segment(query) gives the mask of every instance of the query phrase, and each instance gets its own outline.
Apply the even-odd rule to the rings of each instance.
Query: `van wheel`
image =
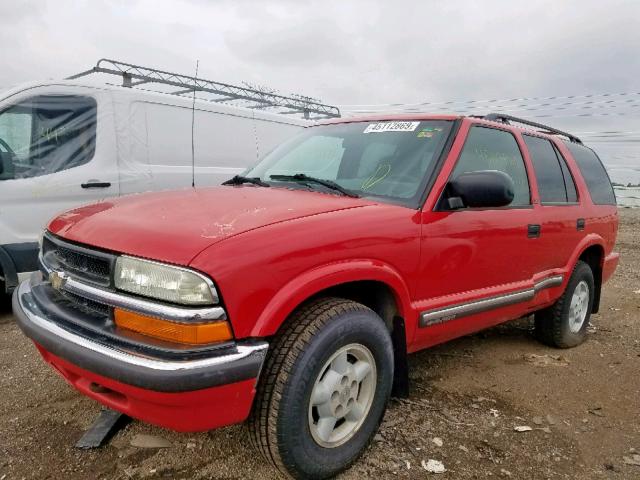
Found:
[[[550,307],[535,313],[535,332],[538,339],[547,345],[559,348],[569,348],[581,344],[585,341],[594,298],[594,280],[593,273],[589,265],[582,261],[578,261],[574,269],[563,295]]]
[[[276,337],[262,373],[249,425],[251,440],[267,460],[284,473],[297,478],[319,479],[331,477],[350,466],[365,449],[382,420],[391,391],[393,378],[393,349],[390,335],[382,319],[367,307],[352,301],[336,298],[325,298],[308,304],[297,311],[289,320],[283,332]]]
[[[2,268],[0,268],[0,306],[4,306],[4,303],[9,303],[10,296],[7,291],[4,278],[4,274]]]

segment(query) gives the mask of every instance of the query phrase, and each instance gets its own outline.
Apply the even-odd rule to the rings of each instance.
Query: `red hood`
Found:
[[[308,191],[248,186],[235,187],[216,187],[134,195],[90,205],[66,212],[53,220],[48,227],[50,231],[66,239],[114,251],[182,265],[186,265],[203,249],[226,238],[268,225],[307,216],[372,204],[366,200]]]

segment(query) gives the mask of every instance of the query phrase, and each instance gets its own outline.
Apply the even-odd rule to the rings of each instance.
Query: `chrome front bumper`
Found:
[[[13,308],[18,324],[26,336],[51,353],[81,368],[114,380],[141,388],[164,392],[180,392],[189,391],[227,384],[258,377],[268,348],[268,343],[263,341],[238,342],[210,352],[204,357],[200,351],[197,358],[189,359],[189,352],[185,351],[182,359],[177,360],[144,354],[138,351],[117,348],[107,343],[101,343],[98,338],[89,338],[72,331],[48,313],[46,307],[41,306],[35,301],[32,290],[46,283],[39,278],[39,274],[34,274],[30,280],[22,282],[13,294]]]

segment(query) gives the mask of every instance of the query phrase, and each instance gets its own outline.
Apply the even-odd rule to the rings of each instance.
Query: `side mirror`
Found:
[[[469,172],[460,175],[448,183],[446,191],[446,206],[450,209],[457,209],[466,207],[479,208],[487,208],[508,206],[513,200],[515,188],[513,181],[510,176],[503,172],[494,170],[485,170],[481,171]]]

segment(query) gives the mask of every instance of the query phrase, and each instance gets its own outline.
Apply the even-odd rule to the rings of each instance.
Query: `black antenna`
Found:
[[[193,98],[192,105],[192,114],[191,137],[191,142],[192,164],[192,188],[195,188],[195,142],[194,138],[195,120],[195,108],[196,96],[197,80],[199,65],[199,60],[197,60],[194,80]]]

